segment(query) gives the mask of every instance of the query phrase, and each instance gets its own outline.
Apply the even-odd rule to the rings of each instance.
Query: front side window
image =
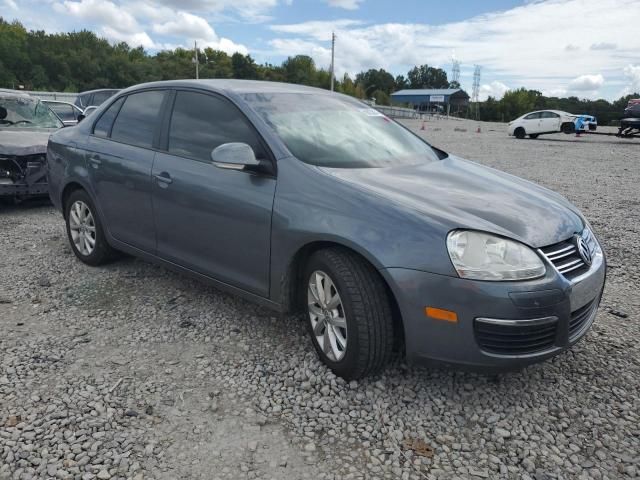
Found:
[[[153,145],[153,141],[155,129],[159,121],[160,112],[165,93],[164,91],[155,90],[131,94],[127,96],[115,120],[111,133],[111,139],[132,145],[149,148]]]
[[[226,99],[216,96],[186,91],[178,91],[176,97],[170,125],[168,147],[169,153],[209,162],[212,150],[225,143],[237,142],[249,144],[253,149],[257,158],[264,158],[264,154],[257,134],[239,110]]]
[[[125,97],[119,99],[115,102],[107,109],[96,123],[94,127],[94,135],[102,137],[109,137],[113,123],[125,99]]]
[[[338,95],[309,93],[252,93],[242,96],[247,102],[277,133],[294,156],[304,162],[319,166],[343,168],[364,168],[420,164],[439,160],[431,147],[424,141],[381,113],[354,99]]]
[[[0,96],[0,128],[59,128],[63,126],[60,120],[48,106],[38,99],[32,97],[22,96],[8,96],[4,97]]]

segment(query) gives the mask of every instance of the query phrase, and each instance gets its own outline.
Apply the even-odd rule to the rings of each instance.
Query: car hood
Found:
[[[51,129],[29,128],[21,129],[10,127],[8,128],[0,128],[0,154],[21,156],[46,153],[47,144],[50,134],[56,129]]]
[[[325,172],[404,208],[410,209],[447,231],[458,228],[468,228],[491,232],[518,240],[535,248],[553,244],[569,237],[583,228],[583,222],[578,210],[563,197],[547,189],[517,177],[465,160],[451,156],[443,160],[422,165],[381,168],[343,169],[320,167]]]

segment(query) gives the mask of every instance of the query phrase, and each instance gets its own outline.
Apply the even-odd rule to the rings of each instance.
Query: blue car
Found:
[[[142,84],[117,93],[75,128],[59,130],[50,138],[47,155],[50,196],[64,218],[71,247],[81,262],[95,266],[111,260],[116,250],[132,254],[202,280],[281,312],[301,312],[317,355],[338,375],[351,380],[381,371],[395,352],[412,361],[435,361],[488,370],[514,369],[555,356],[581,339],[593,324],[605,281],[605,256],[593,231],[579,210],[559,194],[513,176],[457,157],[433,147],[402,126],[352,97],[308,87],[266,82],[227,80],[188,80]]]

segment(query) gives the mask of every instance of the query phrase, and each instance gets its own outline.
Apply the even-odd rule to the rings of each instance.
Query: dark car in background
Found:
[[[7,198],[24,198],[33,196],[46,195],[48,191],[46,176],[46,150],[49,137],[52,132],[64,126],[62,122],[46,104],[37,98],[21,92],[8,90],[0,90],[0,197]]]
[[[157,262],[284,312],[301,309],[313,344],[320,358],[337,374],[351,380],[380,370],[388,361],[395,346],[403,346],[409,360],[424,359],[488,369],[516,368],[552,357],[579,341],[594,322],[604,285],[606,259],[583,214],[565,198],[538,185],[438,150],[388,117],[349,96],[297,85],[235,80],[161,81],[129,88],[110,99],[76,127],[56,132],[49,141],[48,160],[51,199],[62,213],[74,255],[89,265],[103,264],[115,249]]]
[[[115,94],[121,90],[115,89],[98,89],[96,90],[87,91],[79,93],[74,103],[74,104],[80,108],[84,111],[87,107],[94,106],[98,106]]]
[[[640,119],[640,99],[630,99],[625,109],[623,114],[623,118],[633,118]]]

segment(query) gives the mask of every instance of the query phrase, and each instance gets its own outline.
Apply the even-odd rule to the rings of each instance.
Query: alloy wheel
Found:
[[[331,361],[338,362],[343,358],[346,352],[348,338],[346,317],[342,300],[336,286],[327,273],[317,270],[310,275],[307,295],[309,316],[315,340],[322,351]]]
[[[89,256],[94,251],[96,243],[96,227],[93,215],[89,207],[83,201],[77,200],[72,205],[69,211],[69,227],[72,240],[78,252],[84,256]]]

